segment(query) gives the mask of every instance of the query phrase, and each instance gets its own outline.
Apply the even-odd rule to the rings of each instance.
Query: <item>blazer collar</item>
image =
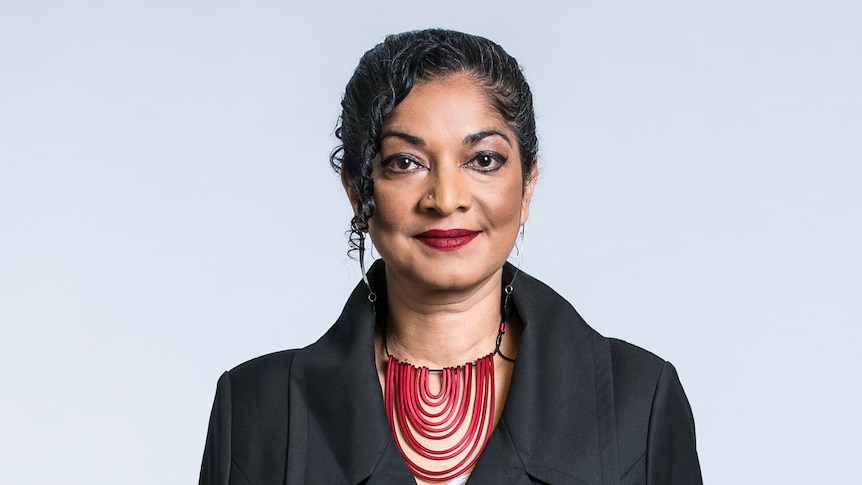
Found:
[[[591,329],[568,302],[546,285],[521,271],[515,278],[512,299],[524,325],[511,386],[502,418],[528,474],[549,483],[571,483],[574,478],[585,483],[600,483],[601,477],[597,392],[596,341],[604,339]],[[512,278],[514,267],[506,265],[504,279]]]
[[[379,468],[391,483],[408,483],[412,476],[395,448],[383,404],[383,394],[377,375],[374,353],[374,331],[376,320],[373,307],[368,297],[369,290],[361,281],[353,291],[336,323],[315,344],[307,348],[304,375],[306,395],[304,400],[308,407],[308,464],[304,483],[359,483],[367,479]],[[386,308],[386,281],[383,263],[378,260],[368,272],[368,279],[378,298],[375,304],[377,308]]]
[[[597,417],[596,374],[594,341],[598,334],[588,327],[568,302],[542,283],[520,271],[514,282],[513,303],[525,326],[521,340],[511,386],[502,418],[474,471],[470,482],[527,484],[529,475],[549,483],[572,482],[573,478],[585,483],[598,483],[601,477]],[[406,483],[412,476],[394,444],[383,406],[382,393],[375,367],[373,336],[376,322],[365,285],[361,282],[353,292],[336,324],[314,345],[308,348],[304,375],[309,424],[308,449],[309,465],[307,483],[393,483]],[[378,297],[377,309],[386,309],[386,286],[383,263],[379,260],[369,269],[368,278]],[[510,281],[515,269],[508,263],[504,269],[504,281]]]

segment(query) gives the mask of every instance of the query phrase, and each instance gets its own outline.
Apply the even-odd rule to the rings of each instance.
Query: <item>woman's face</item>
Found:
[[[519,227],[527,219],[530,199],[536,178],[534,169],[525,186],[516,135],[489,101],[484,91],[467,74],[458,74],[440,79],[416,84],[406,98],[396,107],[383,125],[380,154],[373,167],[374,195],[377,207],[375,215],[369,220],[369,231],[372,241],[386,263],[390,284],[415,284],[430,290],[466,290],[486,282],[500,271],[512,249]]]

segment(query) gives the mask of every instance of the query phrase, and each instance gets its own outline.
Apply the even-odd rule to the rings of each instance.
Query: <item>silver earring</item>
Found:
[[[514,273],[510,281],[504,288],[504,296],[501,311],[504,320],[508,320],[510,316],[510,296],[514,289],[513,284],[519,273],[523,258],[524,227],[523,223],[519,229],[514,248],[518,257],[517,264],[514,265]]]
[[[525,225],[522,224],[519,229],[514,246],[514,250],[517,257],[517,261],[516,268],[520,268],[522,264],[523,260],[524,247],[525,235]]]
[[[367,297],[372,307],[372,314],[376,316],[376,305],[377,295],[373,290],[368,279],[365,264],[365,236],[363,232],[360,242],[359,255],[359,261],[363,280],[369,291],[369,293]]]
[[[367,272],[365,264],[365,254],[366,250],[365,243],[366,236],[364,231],[360,229],[361,220],[356,216],[351,222],[351,244],[358,252],[358,256],[361,272],[361,276],[369,291],[368,298],[372,305],[372,309],[374,309],[374,302],[376,301],[377,297],[371,286],[367,276]]]

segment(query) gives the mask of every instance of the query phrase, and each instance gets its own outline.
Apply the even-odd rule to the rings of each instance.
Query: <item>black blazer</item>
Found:
[[[513,302],[524,324],[511,385],[502,416],[470,478],[468,484],[610,484],[690,485],[702,483],[695,443],[694,422],[688,402],[673,366],[647,351],[618,340],[604,338],[589,327],[567,302],[544,284],[521,272],[514,282]],[[357,285],[338,320],[319,341],[304,349],[279,352],[246,362],[220,376],[210,421],[200,478],[200,485],[401,484],[415,483],[395,444],[385,415],[372,342],[375,320],[364,284]],[[377,262],[368,273],[377,295],[386,295],[383,264]],[[504,278],[511,278],[513,267],[506,265]],[[381,297],[377,308],[386,308],[385,299]]]

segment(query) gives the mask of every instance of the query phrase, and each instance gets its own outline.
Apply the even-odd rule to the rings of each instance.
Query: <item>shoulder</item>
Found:
[[[219,392],[227,395],[231,404],[231,409],[234,420],[264,416],[280,416],[284,413],[288,403],[289,385],[291,371],[297,350],[285,350],[254,358],[239,365],[224,373],[219,381]]]
[[[644,349],[617,339],[607,339],[610,347],[613,377],[614,397],[620,463],[628,465],[623,467],[624,483],[640,483],[642,477],[650,483],[701,483],[694,433],[694,421],[690,407],[674,366],[669,362]]]
[[[608,338],[611,357],[615,406],[618,417],[618,425],[642,432],[646,432],[658,393],[667,392],[669,388],[678,388],[681,393],[682,388],[672,364],[645,349],[618,339]]]
[[[652,382],[653,387],[664,366],[668,364],[665,360],[649,351],[625,341],[613,338],[607,338],[610,350],[615,386],[627,389],[642,387],[647,390]]]
[[[297,350],[287,350],[261,356],[245,362],[222,374],[219,380],[209,428],[201,475],[201,483],[226,483],[227,477],[237,474],[248,477],[251,483],[255,483],[267,476],[281,476],[287,454],[287,433],[289,428],[290,410],[290,386],[291,374]]]
[[[632,403],[652,403],[658,397],[657,393],[676,392],[684,395],[676,370],[671,363],[644,349],[624,341],[612,338],[607,338],[610,351],[615,394],[615,398],[618,406]]]
[[[275,352],[257,357],[240,364],[228,371],[232,381],[239,381],[260,382],[269,380],[280,377],[286,377],[289,373],[295,356],[298,351],[297,349],[293,349]]]

